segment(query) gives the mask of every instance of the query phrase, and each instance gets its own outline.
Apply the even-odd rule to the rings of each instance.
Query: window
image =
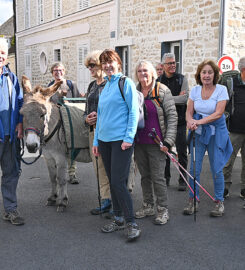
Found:
[[[24,3],[24,17],[25,29],[29,28],[30,26],[30,0],[25,0]]]
[[[61,1],[63,0],[54,0],[53,4],[54,8],[53,10],[54,12],[54,18],[58,18],[61,17],[61,9],[62,3]]]
[[[181,73],[182,71],[182,41],[176,41],[172,42],[162,42],[161,45],[161,60],[164,54],[164,53],[168,53],[170,52],[175,54],[176,64],[176,72]]]
[[[38,2],[38,24],[40,24],[44,22],[44,8],[43,1],[45,0],[37,0]]]
[[[25,71],[25,75],[31,80],[31,52],[30,50],[26,50],[24,54]]]
[[[125,76],[129,76],[129,50],[129,46],[120,46],[115,48],[116,51],[119,55],[122,61],[122,67],[123,73]]]
[[[55,49],[54,52],[54,62],[60,62],[61,60],[61,50],[59,49]]]
[[[79,0],[78,4],[79,2],[79,6],[78,9],[80,10],[88,8],[90,5],[90,0]]]
[[[89,50],[89,48],[88,44],[80,44],[78,47],[78,73],[77,82],[78,88],[81,93],[85,93],[87,91],[88,85],[90,81],[90,73],[89,71],[84,64],[84,62]]]
[[[47,70],[48,65],[47,64],[47,58],[45,52],[41,52],[39,61],[40,63],[40,70],[42,74],[45,74]]]

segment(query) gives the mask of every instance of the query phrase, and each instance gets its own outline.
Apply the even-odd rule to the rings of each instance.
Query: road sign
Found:
[[[226,71],[233,70],[235,69],[235,64],[233,58],[232,58],[229,56],[225,56],[221,57],[218,61],[218,65],[220,69],[220,74],[221,74]]]

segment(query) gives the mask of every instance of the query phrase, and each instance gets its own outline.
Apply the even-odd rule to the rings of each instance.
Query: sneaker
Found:
[[[163,225],[167,223],[169,219],[169,216],[168,209],[164,207],[159,207],[158,205],[157,210],[157,214],[155,219],[154,220],[154,224],[159,225]]]
[[[245,189],[241,189],[240,197],[245,200]]]
[[[111,200],[109,199],[103,199],[101,202],[101,212],[100,209],[99,205],[98,207],[91,210],[90,213],[93,215],[97,215],[109,212],[111,207]]]
[[[186,187],[187,189],[186,184],[186,183],[182,181],[179,181],[178,191],[186,191]]]
[[[228,188],[225,188],[224,190],[224,194],[223,195],[224,199],[228,198],[229,196],[229,192]]]
[[[69,178],[69,183],[72,184],[79,184],[79,182],[76,176],[77,175],[70,175]]]
[[[153,206],[149,204],[143,203],[142,207],[135,213],[135,218],[139,219],[142,218],[146,217],[147,216],[153,216],[155,213],[154,207]]]
[[[19,214],[17,210],[14,210],[16,211],[6,213],[3,215],[3,219],[7,221],[9,221],[12,223],[10,224],[17,225],[23,225],[25,224],[24,220]]]
[[[189,200],[188,205],[184,208],[183,213],[185,215],[192,215],[194,212],[194,200],[193,198],[189,198]],[[197,200],[196,202],[196,213],[198,210],[198,204],[199,204]]]
[[[115,231],[122,230],[126,227],[125,226],[124,222],[120,222],[116,220],[113,220],[113,221],[105,225],[101,228],[101,231],[105,233],[110,233]]]
[[[127,223],[127,239],[129,242],[132,241],[136,240],[141,234],[141,230],[139,229],[137,224],[133,223]]]
[[[224,203],[221,201],[215,201],[215,205],[214,209],[210,212],[210,215],[213,217],[218,217],[223,215],[224,213]]]

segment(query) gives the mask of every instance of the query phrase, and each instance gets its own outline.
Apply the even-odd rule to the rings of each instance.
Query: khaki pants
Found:
[[[68,164],[68,171],[69,177],[75,176],[76,170],[76,161],[73,160],[72,165],[71,162],[71,158],[69,157],[67,158]]]
[[[105,170],[103,162],[101,156],[99,156],[98,159],[98,170],[99,178],[100,190],[101,198],[104,199],[109,199],[111,198],[109,181]],[[90,153],[92,160],[96,176],[97,177],[96,159],[92,152],[93,141],[94,137],[94,131],[90,131],[92,132],[89,132],[89,141]]]
[[[223,170],[225,181],[225,186],[228,190],[229,189],[232,183],[232,179],[231,178],[233,166],[238,152],[241,148],[242,167],[241,174],[241,189],[245,189],[245,134],[234,133],[230,133],[230,138],[233,148],[233,152],[230,158],[230,159],[225,166]]]
[[[135,149],[135,157],[138,168],[141,175],[141,183],[143,195],[143,199],[144,203],[149,204],[153,206],[155,202],[154,194],[156,198],[156,202],[157,206],[163,207],[167,207],[168,203],[167,192],[166,180],[164,176],[164,172],[163,168],[165,168],[166,156],[164,152],[161,152],[158,145],[148,144],[136,144]]]

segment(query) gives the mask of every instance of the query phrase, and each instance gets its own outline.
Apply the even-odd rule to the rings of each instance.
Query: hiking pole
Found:
[[[96,168],[97,178],[98,192],[98,199],[100,212],[100,216],[102,216],[101,201],[100,185],[99,178],[98,162],[98,156],[95,156],[96,162]]]
[[[196,160],[195,153],[196,155],[195,150],[195,130],[191,131],[193,132],[193,166],[194,182],[194,220],[196,223],[196,162],[195,158]]]

